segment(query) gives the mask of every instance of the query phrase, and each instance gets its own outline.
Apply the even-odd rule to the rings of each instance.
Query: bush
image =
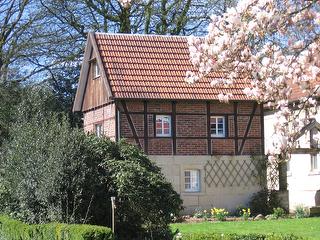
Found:
[[[167,182],[159,167],[149,160],[147,156],[142,151],[135,147],[122,141],[115,145],[117,146],[117,152],[113,157],[105,160],[102,165],[108,177],[117,198],[117,218],[119,222],[117,223],[118,229],[117,235],[125,239],[142,239],[146,238],[157,239],[172,239],[171,232],[168,226],[172,219],[172,215],[174,216],[178,215],[181,209],[182,201],[177,193],[173,189],[171,184]]]
[[[72,129],[66,118],[61,114],[43,110],[41,106],[45,101],[41,97],[19,106],[21,116],[10,130],[10,138],[0,149],[0,212],[4,212],[15,218],[31,224],[52,222],[75,223],[86,223],[107,226],[111,226],[111,208],[110,197],[115,195],[117,204],[116,217],[117,235],[126,239],[142,239],[146,236],[155,239],[167,239],[172,237],[168,225],[172,221],[171,216],[177,216],[181,209],[182,201],[156,165],[139,149],[124,142],[115,143],[106,138],[99,138],[93,135],[86,135],[83,130]]]
[[[290,234],[285,235],[267,234],[268,235],[262,234],[213,234],[203,233],[193,234],[189,234],[185,235],[182,233],[180,238],[175,237],[177,238],[175,239],[188,240],[299,240],[303,239],[302,237],[298,237]]]
[[[309,217],[310,213],[310,212],[309,208],[302,205],[299,205],[295,207],[295,217],[298,218],[302,218]]]
[[[16,240],[57,240],[55,239],[64,240],[113,240],[113,235],[111,229],[105,227],[90,225],[79,225],[71,224],[73,225],[55,223],[30,225],[21,222],[16,220],[13,220],[5,216],[0,216],[0,232],[1,236],[5,239]]]
[[[272,215],[274,219],[276,219],[283,218],[285,215],[285,210],[283,208],[277,207],[278,208],[273,208],[273,212]]]
[[[281,204],[276,191],[274,190],[273,190],[264,189],[260,191],[253,195],[249,203],[249,206],[251,210],[252,215],[256,215],[261,214],[265,215],[272,214],[273,212],[273,208],[281,207]]]

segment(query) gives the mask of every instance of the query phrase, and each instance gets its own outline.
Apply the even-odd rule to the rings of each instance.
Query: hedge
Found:
[[[1,239],[8,240],[113,240],[113,235],[111,229],[105,227],[99,226],[79,224],[62,224],[58,223],[40,224],[29,225],[19,221],[11,219],[5,216],[0,216],[0,233]]]
[[[182,236],[181,240],[300,240],[305,239],[305,238],[292,235],[292,234],[281,235],[275,234],[223,234],[216,234],[200,233],[197,233],[193,234],[182,234]],[[175,238],[178,239],[180,238]]]

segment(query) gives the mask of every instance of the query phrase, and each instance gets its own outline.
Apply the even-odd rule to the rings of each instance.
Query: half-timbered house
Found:
[[[185,82],[186,71],[195,70],[190,62],[187,37],[167,36],[89,33],[82,66],[79,84],[73,110],[84,112],[84,131],[94,132],[99,136],[103,134],[116,141],[123,138],[142,149],[147,155],[159,165],[167,178],[181,196],[188,211],[196,208],[221,207],[232,209],[241,204],[246,204],[252,195],[260,189],[258,171],[253,156],[264,154],[263,119],[263,107],[250,99],[242,92],[250,83],[246,79],[238,79],[232,85],[215,88],[209,84],[213,79],[227,77],[229,73],[215,72],[198,82],[191,85]],[[229,103],[220,103],[217,95],[222,92],[231,92],[232,96]]]

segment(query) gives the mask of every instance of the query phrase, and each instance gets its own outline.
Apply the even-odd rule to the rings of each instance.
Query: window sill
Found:
[[[101,77],[101,75],[99,75],[92,78],[94,80]]]
[[[205,193],[200,191],[195,192],[187,191],[183,191],[181,194],[181,195],[186,196],[200,196],[205,195]]]
[[[211,138],[226,138],[226,136],[224,135],[211,135]]]
[[[319,175],[320,175],[320,170],[315,170],[311,171],[308,175],[308,176]]]
[[[169,135],[156,135],[156,138],[170,138],[173,136]]]

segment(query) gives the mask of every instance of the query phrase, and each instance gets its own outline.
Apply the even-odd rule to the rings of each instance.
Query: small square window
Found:
[[[157,115],[156,118],[156,136],[159,137],[171,137],[171,116],[167,115]]]
[[[97,137],[101,137],[103,134],[103,128],[102,124],[95,124],[95,133]]]
[[[214,137],[224,137],[226,136],[225,131],[225,117],[221,116],[212,116],[210,120],[210,126],[211,136]]]
[[[185,170],[184,173],[185,187],[185,191],[188,192],[199,192],[200,190],[200,171],[198,170]]]
[[[311,155],[311,171],[319,170],[320,165],[319,162],[319,157],[316,155]]]
[[[97,61],[94,61],[92,64],[93,74],[93,78],[96,78],[100,76],[100,69],[98,64]]]

